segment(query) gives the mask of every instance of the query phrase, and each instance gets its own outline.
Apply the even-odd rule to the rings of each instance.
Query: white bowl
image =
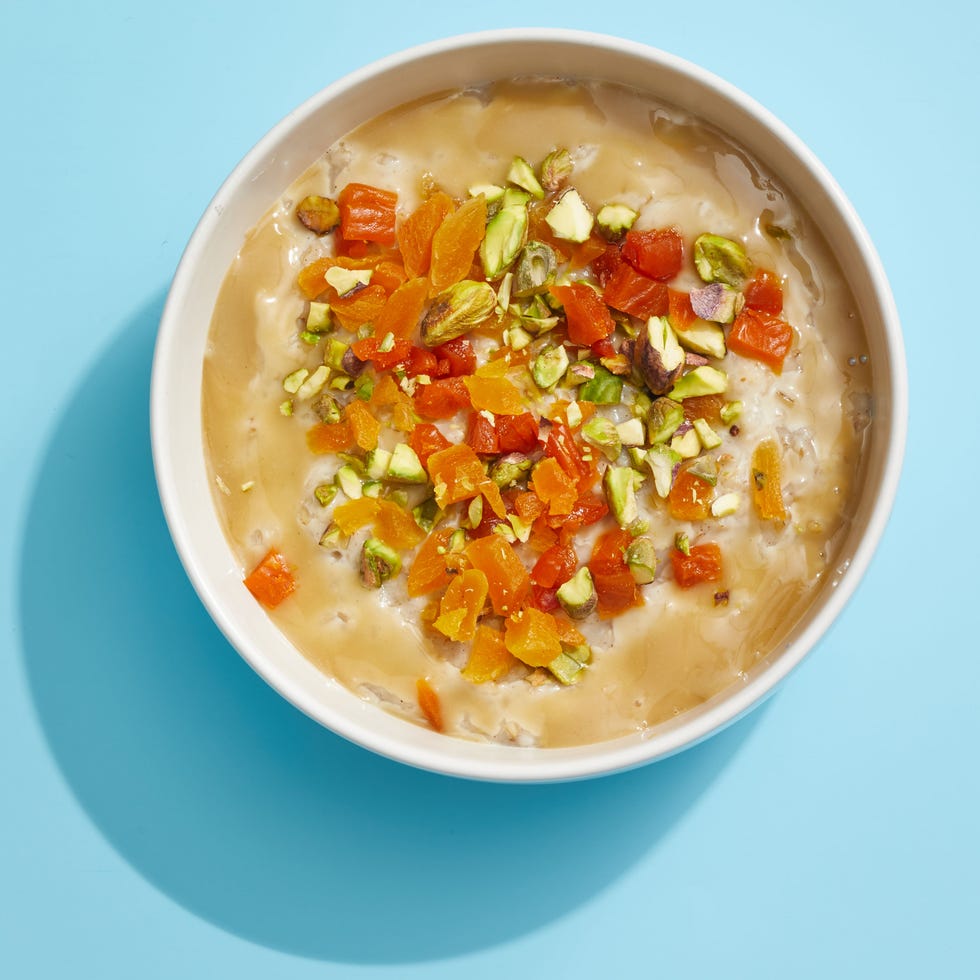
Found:
[[[470,778],[507,781],[545,781],[586,777],[630,768],[677,752],[720,730],[764,699],[797,666],[840,613],[865,572],[884,529],[897,488],[906,437],[907,379],[898,315],[884,272],[865,230],[839,187],[806,146],[772,115],[737,89],[693,64],[640,44],[596,34],[548,29],[516,29],[468,35],[427,44],[384,59],[335,82],[288,115],[251,150],[218,191],[193,234],[175,276],[161,322],[152,375],[151,410],[153,455],[161,500],[178,553],[197,592],[227,639],[265,680],[302,711],[344,737],[384,755],[421,768]],[[242,586],[241,570],[218,523],[206,474],[200,399],[187,390],[187,378],[200,378],[210,319],[220,285],[245,235],[281,192],[336,139],[366,119],[424,94],[527,73],[528,65],[537,73],[603,79],[634,87],[693,112],[722,129],[766,165],[815,220],[844,270],[864,323],[872,356],[875,417],[857,513],[839,558],[841,573],[835,587],[824,589],[778,653],[745,683],[647,733],[581,747],[534,749],[479,743],[443,736],[400,719],[364,701],[321,673],[291,645]]]

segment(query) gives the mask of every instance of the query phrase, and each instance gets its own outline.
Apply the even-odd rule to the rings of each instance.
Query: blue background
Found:
[[[775,978],[977,976],[980,644],[977,640],[978,386],[960,366],[976,358],[977,111],[976,6],[777,2],[620,5],[589,3],[301,4],[170,0],[169,4],[5,4],[1,37],[4,227],[0,240],[3,356],[0,539],[0,968],[8,977],[401,977],[662,976]],[[183,247],[216,188],[250,146],[287,111],[345,72],[408,45],[481,28],[545,24],[618,33],[692,59],[744,89],[793,127],[835,174],[876,241],[903,319],[911,374],[911,437],[901,490],[885,539],[856,598],[806,663],[764,707],[704,745],[653,767],[596,781],[547,787],[482,786],[417,772],[370,755],[314,725],[261,683],[220,636],[189,587],[170,544],[155,492],[148,441],[148,380],[160,308]]]

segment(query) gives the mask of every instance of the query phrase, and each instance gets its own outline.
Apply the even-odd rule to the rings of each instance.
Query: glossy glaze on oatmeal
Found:
[[[820,587],[832,587],[836,543],[847,528],[867,432],[870,379],[863,332],[843,277],[812,224],[748,155],[696,119],[618,87],[534,81],[441,95],[403,107],[370,122],[337,143],[283,194],[248,237],[227,276],[215,308],[203,377],[203,421],[217,509],[244,574],[272,545],[289,558],[300,587],[270,616],[303,654],[354,693],[421,722],[415,684],[426,676],[441,698],[447,732],[456,736],[552,746],[582,744],[640,732],[721,694],[778,649]],[[419,204],[424,173],[459,200],[472,184],[501,182],[515,154],[536,162],[557,146],[568,147],[576,164],[572,181],[587,203],[624,202],[641,213],[635,228],[679,227],[688,245],[704,231],[740,240],[755,264],[785,277],[783,315],[795,328],[794,346],[779,376],[760,363],[729,354],[723,365],[729,376],[728,398],[745,403],[737,437],[725,439],[732,460],[722,471],[716,493],[737,490],[744,498],[737,514],[684,527],[667,517],[662,504],[645,508],[658,549],[665,556],[679,528],[721,544],[729,604],[715,606],[710,585],[683,591],[670,579],[670,562],[661,560],[656,582],[643,587],[645,605],[616,619],[582,626],[594,650],[587,676],[571,687],[520,680],[474,685],[460,676],[460,651],[418,625],[424,600],[406,597],[403,574],[377,591],[364,589],[356,572],[357,548],[327,550],[317,544],[330,516],[313,498],[313,488],[333,477],[337,461],[309,454],[304,436],[314,417],[281,415],[282,379],[299,364],[317,362],[298,334],[307,305],[296,287],[297,271],[332,248],[298,224],[294,204],[311,192],[334,196],[351,180],[397,191],[400,218]],[[783,491],[791,520],[782,528],[758,520],[748,501],[747,480],[752,449],[769,435],[782,447]],[[701,285],[690,262],[676,288]]]

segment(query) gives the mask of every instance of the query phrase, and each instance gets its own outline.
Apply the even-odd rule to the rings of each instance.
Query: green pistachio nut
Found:
[[[525,298],[547,289],[554,282],[557,266],[555,251],[548,244],[538,241],[529,241],[523,247],[517,259],[512,295],[518,298]]]
[[[369,588],[378,588],[396,575],[401,569],[401,560],[398,552],[378,539],[373,537],[367,539],[362,548],[360,564],[360,575],[362,583]]]
[[[465,334],[484,321],[492,314],[496,306],[496,295],[489,283],[472,280],[462,280],[438,295],[423,319],[421,326],[421,339],[426,346],[435,347]]]
[[[752,265],[742,245],[730,239],[711,234],[703,234],[696,239],[694,245],[694,259],[696,268],[702,280],[708,283],[718,282],[739,288],[749,276],[752,270]]]
[[[658,562],[654,543],[648,536],[638,536],[630,543],[625,552],[625,560],[637,584],[648,584],[654,580]]]
[[[573,162],[569,151],[564,148],[557,148],[549,153],[542,162],[540,167],[541,183],[546,190],[553,193],[559,189],[569,178],[573,171]]]
[[[480,247],[480,256],[486,278],[491,281],[501,277],[515,260],[524,243],[528,222],[526,203],[514,204],[504,204],[487,224],[485,235]]]

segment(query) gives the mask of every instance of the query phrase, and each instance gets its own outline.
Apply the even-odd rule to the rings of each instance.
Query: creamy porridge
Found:
[[[548,746],[583,744],[642,731],[724,692],[774,651],[833,573],[836,547],[850,516],[870,414],[870,377],[862,328],[842,274],[810,221],[750,156],[698,119],[616,86],[529,80],[434,96],[374,119],[332,146],[274,205],[246,240],[217,298],[203,377],[204,427],[219,514],[248,584],[298,650],[355,694],[452,736]]]

